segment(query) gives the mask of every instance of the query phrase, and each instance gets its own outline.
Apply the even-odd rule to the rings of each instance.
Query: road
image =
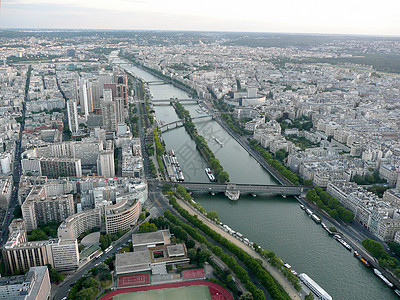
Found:
[[[0,246],[4,245],[7,239],[8,231],[8,227],[12,220],[14,211],[18,201],[18,192],[21,173],[21,161],[20,163],[21,155],[21,151],[22,137],[25,125],[26,104],[27,100],[30,81],[30,76],[28,76],[26,81],[26,85],[27,89],[25,90],[23,106],[22,111],[22,120],[19,134],[18,139],[16,143],[15,153],[13,165],[13,175],[12,173],[13,181],[13,187],[12,194],[10,200],[9,205],[2,223],[0,238]]]
[[[113,248],[110,252],[102,254],[100,258],[93,260],[78,270],[68,277],[59,285],[52,285],[52,289],[51,294],[52,294],[51,299],[57,300],[61,300],[62,298],[67,296],[69,291],[71,287],[77,280],[81,278],[87,274],[90,269],[91,269],[97,264],[116,254],[117,250],[121,247],[128,244],[128,241],[132,239],[132,234],[138,231],[139,226],[136,226],[117,241],[113,244]]]

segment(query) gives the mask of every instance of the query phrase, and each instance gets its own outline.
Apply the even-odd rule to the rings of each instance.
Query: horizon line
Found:
[[[378,34],[356,33],[328,33],[306,32],[288,32],[250,31],[241,31],[219,30],[201,30],[171,29],[115,29],[93,28],[50,28],[28,27],[15,28],[9,27],[0,27],[0,30],[9,31],[21,31],[25,30],[40,31],[100,31],[106,31],[145,32],[145,31],[154,32],[194,32],[199,33],[203,32],[212,33],[237,33],[260,34],[276,34],[299,35],[326,36],[351,36],[374,37],[379,37],[400,38],[400,35],[384,34]]]

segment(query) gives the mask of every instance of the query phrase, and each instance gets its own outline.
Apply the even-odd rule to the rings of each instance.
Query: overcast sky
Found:
[[[377,1],[355,0],[246,0],[242,1],[234,0],[0,0],[1,5],[0,16],[0,28],[55,28],[78,29],[114,29],[183,30],[238,31],[273,32],[318,33],[392,35],[400,36],[400,0],[383,0]]]

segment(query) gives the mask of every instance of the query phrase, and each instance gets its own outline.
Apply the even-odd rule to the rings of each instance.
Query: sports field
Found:
[[[195,285],[193,286],[187,286],[174,288],[162,289],[146,291],[142,291],[130,293],[121,294],[113,296],[112,300],[160,300],[158,299],[169,300],[183,299],[190,300],[210,300],[212,299],[209,288],[203,285]]]

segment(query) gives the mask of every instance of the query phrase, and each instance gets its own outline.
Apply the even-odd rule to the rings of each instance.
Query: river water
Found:
[[[221,221],[263,247],[268,250],[273,251],[299,273],[306,273],[323,288],[335,299],[398,299],[394,292],[375,276],[371,270],[366,268],[348,251],[325,232],[322,227],[313,222],[299,207],[298,203],[292,196],[285,199],[279,196],[269,197],[263,197],[241,196],[238,202],[232,202],[223,195],[217,195],[213,196],[207,193],[198,193],[193,196],[206,210],[213,210],[217,211]],[[214,120],[206,119],[200,119],[195,121],[199,133],[204,136],[212,150],[230,176],[230,182],[238,183],[277,184],[275,180]],[[182,167],[186,181],[197,182],[209,182],[204,170],[207,165],[183,127],[163,132],[163,137],[168,149],[175,149],[179,161]],[[154,99],[187,98],[187,94],[171,85],[155,85],[150,87]],[[179,119],[171,106],[154,106],[157,118],[166,123]],[[146,81],[153,81],[158,79],[146,72],[135,67],[125,67],[132,73]],[[203,114],[197,105],[189,104],[184,107],[189,110],[193,117]],[[214,140],[216,138],[225,145],[221,146]]]

